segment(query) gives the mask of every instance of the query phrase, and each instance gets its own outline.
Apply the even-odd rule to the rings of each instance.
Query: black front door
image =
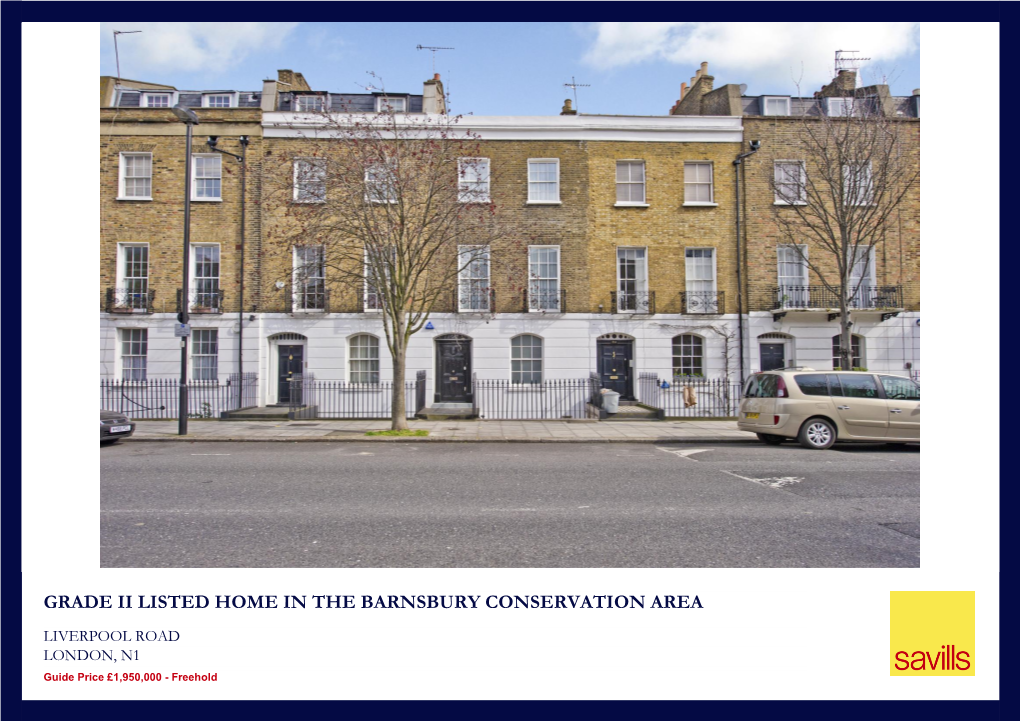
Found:
[[[765,371],[781,369],[785,367],[785,343],[762,343],[760,347],[761,370]]]
[[[598,341],[597,345],[598,365],[598,370],[601,381],[603,387],[620,393],[622,399],[634,401],[632,377],[633,342],[629,340],[617,340],[615,341]]]
[[[470,383],[471,369],[471,339],[438,339],[436,343],[436,359],[437,375],[439,380],[435,402],[468,402],[472,400]]]
[[[436,403],[468,403],[471,399],[471,343],[470,339],[448,340],[439,339],[436,343],[436,370],[439,380],[436,396]]]
[[[291,403],[301,403],[300,388],[296,388],[296,396],[292,397],[290,380],[299,378],[303,371],[303,353],[304,347],[300,345],[279,345],[278,380],[278,403],[282,404]]]

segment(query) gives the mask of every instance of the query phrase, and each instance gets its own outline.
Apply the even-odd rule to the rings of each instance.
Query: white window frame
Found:
[[[458,201],[464,203],[490,203],[490,159],[481,157],[475,158],[458,158]],[[476,172],[472,179],[468,180],[465,175],[473,168],[479,169],[484,167],[484,173]],[[480,186],[484,184],[484,190],[473,190],[471,186]],[[484,177],[484,180],[478,179]]]
[[[792,115],[791,108],[791,98],[788,96],[761,96],[762,108],[762,116],[788,116]],[[772,101],[781,100],[785,101],[785,112],[779,113],[772,113],[768,112],[768,101]]]
[[[705,366],[707,339],[699,333],[687,332],[672,337],[670,346],[671,374],[673,378],[682,379],[698,377],[706,378]],[[695,338],[700,342],[699,348],[700,354],[684,354],[685,346],[684,337]],[[691,359],[689,365],[694,366],[693,360],[697,358],[697,364],[700,368],[700,372],[677,373],[677,361],[679,357],[681,370],[684,364],[683,359]],[[678,339],[681,353],[677,355],[676,350]],[[695,345],[691,342],[688,347],[693,349]]]
[[[562,264],[561,247],[557,245],[528,245],[528,312],[533,313],[554,312],[560,312],[560,307]],[[556,278],[535,275],[532,271],[533,262],[532,249],[555,249],[556,257]],[[556,303],[541,303],[541,292],[537,290],[539,282],[548,282],[555,281],[555,289],[552,293]],[[540,301],[536,304],[534,299],[537,295]],[[537,288],[534,292],[533,287]]]
[[[292,308],[295,313],[320,313],[325,311],[326,293],[325,277],[326,273],[324,260],[325,252],[324,246],[318,245],[310,245],[306,246],[295,246],[292,250]],[[313,308],[303,307],[303,303],[298,301],[307,295],[300,284],[310,279],[322,279],[322,286],[323,308]],[[304,275],[302,271],[306,264],[300,261],[298,255],[299,249],[318,248],[323,258],[321,269],[321,275],[312,276]]]
[[[379,337],[370,333],[356,333],[348,338],[346,343],[347,361],[345,365],[345,373],[347,382],[351,384],[364,385],[379,385],[381,376],[381,345]],[[355,358],[352,343],[358,338],[368,338],[374,341],[374,345],[358,346],[356,347],[375,351],[375,357]],[[354,362],[361,363],[369,363],[368,370],[354,370]],[[355,374],[365,374],[369,374],[369,381],[354,380]],[[371,378],[374,373],[374,380]],[[371,364],[374,364],[374,370]]]
[[[704,292],[715,294],[714,299],[706,299],[705,309],[699,312],[709,314],[720,314],[717,285],[717,248],[708,246],[690,246],[684,248],[685,272],[685,292],[691,293]],[[691,289],[690,282],[705,282],[705,279],[697,278],[691,279],[691,260],[697,260],[687,256],[688,251],[711,251],[711,288],[707,290],[701,289]]]
[[[780,288],[801,286],[804,290],[787,293],[782,292],[793,304],[792,308],[802,308],[809,307],[810,302],[809,277],[810,270],[808,265],[809,249],[806,244],[792,244],[786,243],[777,245],[777,284]],[[782,266],[784,262],[781,257],[781,251],[793,252],[801,269],[801,282],[794,284],[784,284],[783,277],[792,277],[782,275]],[[798,248],[801,253],[796,253]],[[784,303],[782,298],[777,298]]]
[[[238,106],[238,94],[235,92],[214,92],[210,93],[202,93],[202,108],[221,109],[224,107],[233,108]],[[213,97],[228,97],[228,106],[216,106],[210,105],[210,99]]]
[[[391,163],[375,163],[370,166],[365,168],[364,178],[365,188],[365,202],[379,204],[394,204],[398,202],[396,187],[396,171]],[[385,178],[381,181],[378,179],[368,177],[372,173],[384,168],[388,168],[390,177],[394,179],[388,189],[392,192],[385,197],[373,197],[373,194],[369,192],[369,187],[384,186]]]
[[[866,165],[857,166],[851,165],[842,165],[844,199],[848,205],[863,206],[868,206],[872,204],[874,199],[874,184],[871,161],[868,161]],[[858,183],[856,194],[851,197],[854,188],[850,187],[854,174],[859,174]]]
[[[363,304],[364,312],[369,313],[381,313],[383,310],[383,305],[379,296],[378,290],[373,290],[377,288],[378,282],[372,275],[372,271],[369,259],[369,253],[367,249],[364,252],[364,275]],[[376,296],[374,302],[370,301],[372,296]]]
[[[617,277],[616,284],[617,299],[616,308],[616,313],[644,313],[639,308],[641,303],[637,299],[641,293],[649,293],[649,255],[648,248],[643,246],[618,246],[615,260]],[[640,259],[643,263],[643,273],[635,272],[634,285],[635,303],[633,308],[621,309],[621,299],[626,295],[622,288],[623,279],[620,273],[621,257],[628,251],[644,251]],[[639,264],[635,264],[636,269]]]
[[[117,333],[117,341],[118,345],[117,356],[117,367],[118,375],[123,382],[142,383],[147,383],[148,328],[118,328]],[[132,362],[132,370],[141,370],[141,378],[125,378],[125,366],[124,361],[125,357],[142,358],[142,362],[137,369]],[[124,354],[124,343],[143,343],[144,354]],[[125,334],[132,334],[136,332],[142,333],[142,340],[125,340]]]
[[[392,108],[393,113],[405,113],[409,112],[409,98],[405,96],[376,96],[376,102],[375,104],[376,112],[388,112],[391,108],[387,108],[393,101],[397,101],[403,104],[402,109]]]
[[[219,378],[218,364],[219,346],[218,328],[196,328],[192,330],[192,341],[189,345],[191,356],[192,380],[202,382],[217,382]],[[199,365],[196,360],[200,358],[213,358],[211,368],[213,372],[211,377],[199,378]],[[203,336],[206,334],[212,334],[213,342],[216,353],[199,353],[200,348],[206,350],[200,346],[199,335]],[[209,370],[209,368],[205,368],[201,370]]]
[[[528,186],[528,197],[527,204],[532,205],[558,205],[562,204],[560,190],[560,162],[558,158],[530,158],[527,160],[528,172],[527,178]],[[531,168],[533,164],[541,164],[551,163],[555,164],[556,172],[556,177],[555,181],[532,181],[531,176]],[[543,185],[554,184],[556,192],[556,200],[537,200],[532,198],[532,187],[535,183]]]
[[[706,207],[718,207],[714,199],[714,164],[710,161],[705,161],[684,161],[684,199],[683,206]],[[703,186],[707,184],[703,181],[687,182],[687,170],[688,166],[707,166],[709,170],[709,179],[707,183],[709,190],[709,201],[702,201],[688,200],[688,186]]]
[[[203,307],[215,308],[222,312],[221,299],[219,293],[222,288],[222,255],[219,243],[201,243],[191,243],[189,278],[190,287],[186,301],[189,308],[189,313],[197,312],[193,308],[202,307],[197,301],[199,294],[199,278],[198,274],[199,264],[197,249],[202,248],[216,248],[216,263],[218,272],[217,276],[201,276],[202,280],[215,279],[215,291],[200,291],[206,295],[215,295],[214,305],[210,304]]]
[[[191,200],[194,202],[222,202],[223,186],[223,179],[222,156],[216,153],[193,153],[192,158]],[[196,193],[199,179],[197,174],[198,164],[197,160],[200,158],[215,158],[219,164],[219,196],[198,197]],[[212,179],[212,176],[202,179]]]
[[[140,93],[139,104],[140,108],[146,108],[155,107],[161,109],[167,109],[171,108],[176,104],[177,98],[177,92],[171,91],[144,91]],[[152,106],[148,105],[149,97],[166,96],[168,99],[168,106]]]
[[[312,94],[296,92],[293,97],[293,112],[325,112],[329,105],[329,96],[320,94]],[[302,107],[303,101],[307,99],[319,99],[321,106],[314,109],[309,109]]]
[[[459,245],[458,250],[458,311],[463,312],[491,312],[491,262],[489,245]],[[485,273],[484,277],[471,274],[477,271],[476,264],[483,260]],[[477,281],[484,281],[484,287],[476,289]]]
[[[119,153],[119,161],[118,193],[117,200],[138,201],[152,201],[152,182],[153,178],[152,167],[153,153],[149,152],[143,152],[125,151]],[[130,196],[126,195],[127,165],[124,158],[131,157],[141,157],[146,155],[149,160],[149,172],[148,176],[149,184],[149,194],[146,196]],[[133,178],[143,178],[147,176],[130,176]]]
[[[510,338],[510,384],[516,388],[523,388],[539,386],[544,382],[545,339],[534,333],[520,333]],[[540,353],[539,358],[514,357],[515,346],[513,342],[524,338],[537,339]],[[522,363],[528,363],[531,367],[526,372],[522,369],[514,371],[514,361]],[[523,382],[524,373],[532,374],[538,372],[538,381]],[[533,367],[537,361],[537,372]],[[528,348],[535,348],[534,342]]]
[[[306,204],[326,203],[326,160],[322,158],[306,158],[302,157],[293,159],[293,202]],[[301,193],[302,187],[321,183],[322,187],[321,197],[314,197],[310,199],[301,199]],[[317,179],[312,176],[313,168],[318,168],[321,173],[321,179]],[[301,165],[308,165],[309,169],[302,179]]]
[[[774,205],[806,205],[806,173],[805,162],[802,160],[774,160],[774,182],[777,187],[777,191],[774,195]],[[779,181],[779,165],[798,165],[800,173],[799,199],[791,202],[784,199],[778,192],[778,188],[781,184]],[[791,185],[788,183],[782,183],[782,185]]]
[[[639,159],[617,159],[615,167],[615,181],[616,199],[614,207],[640,207],[644,208],[649,207],[647,200],[647,174],[646,161]],[[640,164],[642,172],[642,179],[640,182],[631,180],[621,181],[619,177],[620,164]],[[623,185],[631,186],[640,184],[642,192],[643,201],[619,201],[619,187]]]
[[[116,283],[114,293],[114,304],[127,304],[134,313],[146,313],[148,304],[148,293],[150,288],[151,276],[149,272],[151,266],[149,242],[124,242],[117,245],[117,264]],[[128,293],[127,284],[128,280],[126,251],[129,248],[146,248],[145,276],[130,276],[130,280],[140,280],[144,278],[144,301],[141,308],[131,307],[130,302],[126,300]],[[124,295],[117,294],[119,289]]]
[[[872,305],[871,301],[877,285],[876,256],[874,245],[860,245],[855,248],[855,256],[851,271],[849,290],[852,294],[848,305],[853,309],[866,308]],[[865,278],[857,271],[862,264],[861,257],[863,256],[864,270],[868,271]],[[862,278],[856,282],[855,278]]]
[[[855,97],[844,97],[830,97],[826,98],[826,115],[837,118],[844,117],[852,117],[860,114],[860,108]]]

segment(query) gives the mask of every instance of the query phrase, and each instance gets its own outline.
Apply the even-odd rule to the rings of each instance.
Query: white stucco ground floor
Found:
[[[410,341],[406,380],[414,380],[419,371],[426,371],[428,400],[443,401],[443,377],[462,383],[473,377],[518,383],[587,378],[595,372],[627,396],[636,394],[639,374],[653,373],[663,380],[680,376],[739,381],[740,366],[737,316],[569,314],[557,315],[515,314],[484,315],[438,314]],[[258,374],[257,405],[279,404],[286,379],[298,374],[320,381],[367,383],[392,380],[392,363],[379,317],[366,314],[245,314],[242,319],[235,315],[193,316],[189,353],[190,379],[223,381],[239,371]],[[100,324],[100,376],[107,381],[179,378],[181,340],[174,335],[174,314],[102,314]],[[829,370],[835,364],[833,342],[840,325],[825,312],[791,312],[777,319],[771,313],[753,313],[744,318],[744,375],[769,367],[800,366]],[[880,313],[862,311],[854,315],[854,366],[917,378],[920,371],[920,313],[904,313],[883,319]],[[453,355],[442,351],[455,346]]]

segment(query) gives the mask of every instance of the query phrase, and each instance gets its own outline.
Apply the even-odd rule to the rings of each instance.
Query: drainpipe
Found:
[[[757,152],[760,147],[760,141],[752,140],[750,144],[751,151],[738,154],[733,163],[735,170],[736,230],[736,248],[737,280],[738,284],[737,295],[738,324],[739,370],[740,383],[742,388],[745,378],[745,350],[744,327],[743,294],[741,244],[741,208],[740,177],[743,160]]]

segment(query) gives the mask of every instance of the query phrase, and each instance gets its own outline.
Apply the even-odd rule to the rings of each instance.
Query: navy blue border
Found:
[[[876,701],[670,701],[602,702],[580,701],[532,702],[265,701],[21,701],[21,645],[12,641],[21,635],[21,473],[20,428],[15,432],[4,435],[3,466],[7,482],[0,485],[3,512],[0,521],[0,576],[9,602],[3,604],[0,690],[2,711],[23,719],[79,718],[87,714],[159,720],[186,717],[192,721],[208,718],[276,716],[283,712],[423,715],[430,714],[477,719],[483,714],[490,721],[517,720],[521,714],[576,715],[592,718],[639,714],[651,716],[702,713],[711,718],[781,715],[784,720],[858,721],[865,713],[869,720],[919,718],[925,721],[996,719],[1016,703],[1011,681],[1018,678],[1009,640],[1016,637],[1016,621],[1002,603],[1000,618],[1000,664],[1001,700],[984,702]],[[211,20],[220,15],[225,23],[259,16],[309,16],[325,20],[339,10],[344,20],[376,21],[381,13],[407,21],[469,18],[473,21],[501,21],[540,8],[543,21],[577,21],[579,9],[595,6],[563,2],[421,3],[275,3],[206,3],[152,2],[131,4],[130,11],[139,20],[158,20],[182,16]],[[785,16],[821,21],[844,21],[865,16],[889,21],[920,20],[932,22],[1011,22],[1020,12],[1012,3],[986,2],[915,3],[911,2],[732,2],[724,4],[619,2],[598,4],[597,8],[625,10],[632,19],[642,11],[712,14],[763,22]],[[21,146],[13,137],[21,131],[20,106],[5,116],[4,162],[0,166],[4,181],[2,228],[7,239],[2,248],[7,273],[1,286],[6,339],[21,338]],[[120,3],[90,2],[2,2],[2,47],[6,96],[21,97],[21,21],[92,21],[94,10],[122,11],[126,6]],[[1007,288],[1020,255],[1015,244],[1001,244],[1000,287]],[[1015,567],[1012,535],[1003,534],[999,552],[1003,570]],[[16,383],[5,384],[4,409],[21,408],[21,387]],[[1015,357],[1007,334],[1001,334],[1000,363],[1004,369]],[[1000,483],[1001,508],[1014,509],[1015,486]],[[1003,198],[1019,183],[1010,173],[1001,175]],[[1010,96],[1003,92],[999,121],[1005,129]],[[1004,144],[1000,151],[1000,165],[1010,168]],[[1013,68],[1000,61],[1004,83]],[[833,673],[838,674],[838,650],[833,650]],[[8,414],[7,425],[17,422],[17,414]],[[1009,27],[1004,25],[1000,32],[1007,40]],[[1005,445],[999,462],[1006,467]],[[1008,217],[999,214],[1004,228]]]

